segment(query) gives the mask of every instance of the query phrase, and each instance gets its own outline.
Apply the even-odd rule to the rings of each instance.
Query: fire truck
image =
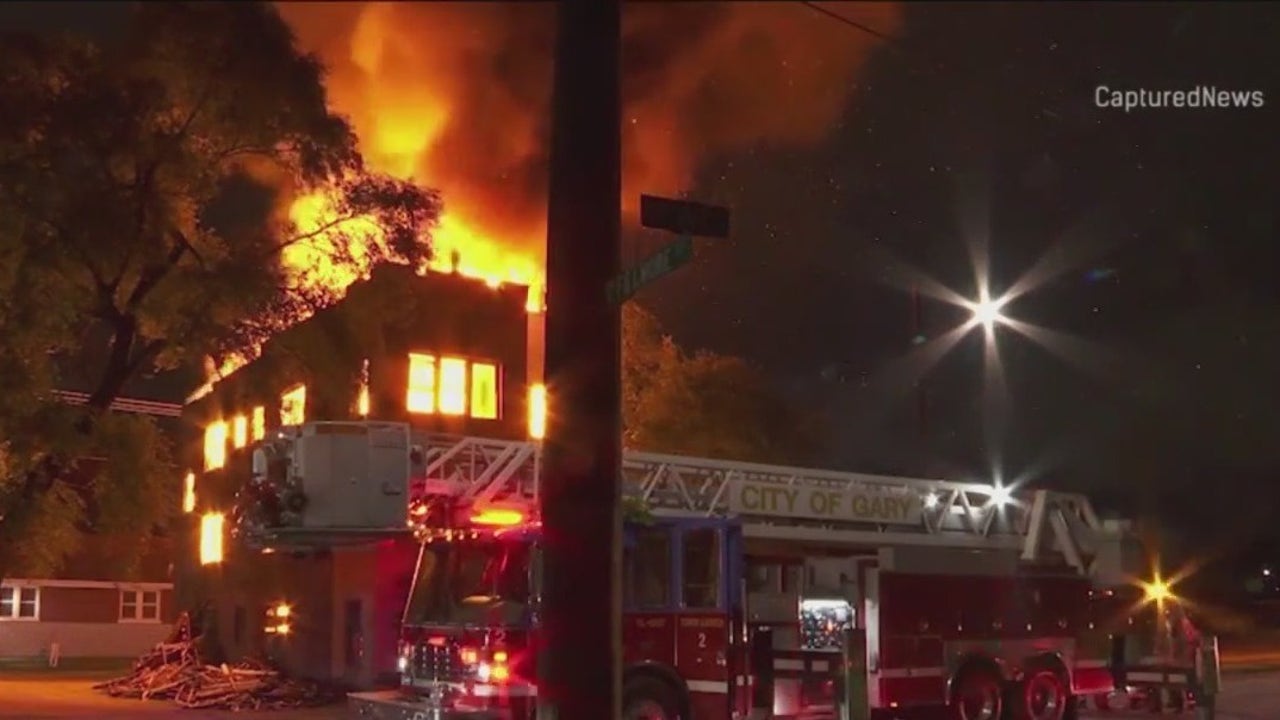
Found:
[[[762,709],[776,718],[922,718],[1060,720],[1071,717],[1084,697],[1105,696],[1115,689],[1113,634],[1097,620],[1106,588],[1129,584],[1142,565],[1125,523],[1100,520],[1084,495],[979,483],[894,477],[627,451],[621,478],[632,516],[624,524],[624,717],[693,720],[747,719]],[[280,430],[254,453],[254,485],[271,487],[292,516],[254,525],[251,532],[262,547],[295,548],[323,537],[414,533],[420,545],[393,658],[399,689],[353,693],[349,700],[359,718],[532,718],[537,699],[535,658],[542,648],[538,625],[540,540],[538,518],[539,444],[531,442],[420,434],[399,423],[312,423]]]

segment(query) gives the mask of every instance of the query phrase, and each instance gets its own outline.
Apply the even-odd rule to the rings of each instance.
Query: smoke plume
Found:
[[[540,265],[542,259],[554,4],[543,3],[288,3],[278,5],[304,49],[320,56],[329,68],[327,83],[332,106],[351,119],[372,167],[440,189],[458,236],[497,243]],[[687,190],[701,158],[763,144],[812,144],[823,138],[843,114],[860,65],[877,40],[798,3],[669,3],[629,3],[624,16],[624,203],[633,206],[639,193],[671,194]],[[899,19],[896,6],[880,3],[829,3],[834,12],[890,33]]]

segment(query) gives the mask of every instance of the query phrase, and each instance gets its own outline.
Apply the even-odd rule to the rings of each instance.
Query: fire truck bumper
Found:
[[[394,690],[362,692],[348,694],[348,703],[349,715],[355,720],[502,720],[502,716],[490,710],[450,708],[431,704],[423,699]]]

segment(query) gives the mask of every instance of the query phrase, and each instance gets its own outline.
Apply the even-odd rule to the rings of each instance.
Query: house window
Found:
[[[228,431],[228,424],[224,421],[217,421],[206,427],[204,438],[204,458],[205,470],[216,470],[224,467],[226,462]]]
[[[265,436],[265,407],[258,406],[252,409],[251,420],[251,437],[253,441],[262,440]]]
[[[119,621],[124,622],[159,622],[159,591],[137,590],[120,590],[120,614]]]
[[[0,590],[0,621],[11,620],[37,620],[39,615],[39,587],[2,586]]]
[[[438,409],[442,414],[451,415],[462,415],[466,413],[467,391],[467,363],[463,359],[451,357],[445,357],[440,360],[439,405]]]
[[[409,358],[408,381],[406,406],[409,411],[415,413],[433,413],[435,409],[436,381],[436,364],[434,356],[415,353],[410,353]]]
[[[231,429],[232,441],[233,448],[244,448],[248,441],[248,418],[243,415],[240,415],[233,418]]]
[[[466,415],[479,419],[498,419],[500,406],[500,369],[495,363],[472,362],[464,358],[415,353],[409,353],[409,362],[406,407],[410,412],[420,414]]]
[[[359,384],[356,403],[356,412],[359,417],[368,417],[370,410],[369,362],[366,358],[362,363],[362,367],[359,380]]]
[[[184,478],[182,508],[184,513],[190,513],[194,511],[196,504],[196,479],[194,473],[188,472]]]
[[[471,367],[470,415],[475,418],[482,419],[496,419],[498,415],[498,375],[496,365],[485,363],[474,363]]]
[[[281,395],[280,420],[282,426],[295,426],[305,424],[306,387],[298,384]]]

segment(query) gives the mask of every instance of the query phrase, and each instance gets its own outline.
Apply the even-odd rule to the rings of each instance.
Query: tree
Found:
[[[366,171],[349,124],[328,110],[319,62],[295,49],[291,33],[270,5],[261,3],[137,3],[123,36],[95,44],[80,38],[7,37],[0,45],[0,328],[0,437],[8,438],[6,475],[0,478],[0,577],[39,547],[53,548],[33,564],[46,572],[73,547],[61,530],[110,527],[111,509],[138,511],[129,532],[152,521],[137,505],[147,494],[146,477],[158,476],[166,454],[144,422],[108,418],[107,410],[131,379],[202,358],[244,354],[264,337],[335,298],[331,288],[281,262],[282,253],[309,246],[323,254],[328,269],[349,274],[381,259],[418,264],[429,254],[425,240],[440,211],[435,192]],[[61,406],[52,395],[61,362],[102,337],[101,351],[85,369],[92,387],[85,407]],[[150,463],[129,452],[110,452],[103,471],[88,471],[74,461],[95,448],[122,448],[144,452]],[[292,220],[286,208],[303,193],[324,198],[303,227]]]
[[[819,448],[815,439],[816,416],[785,403],[763,374],[739,358],[706,352],[686,353],[664,332],[656,317],[631,302],[623,309],[623,405],[625,446],[641,450],[757,462],[806,463]]]

